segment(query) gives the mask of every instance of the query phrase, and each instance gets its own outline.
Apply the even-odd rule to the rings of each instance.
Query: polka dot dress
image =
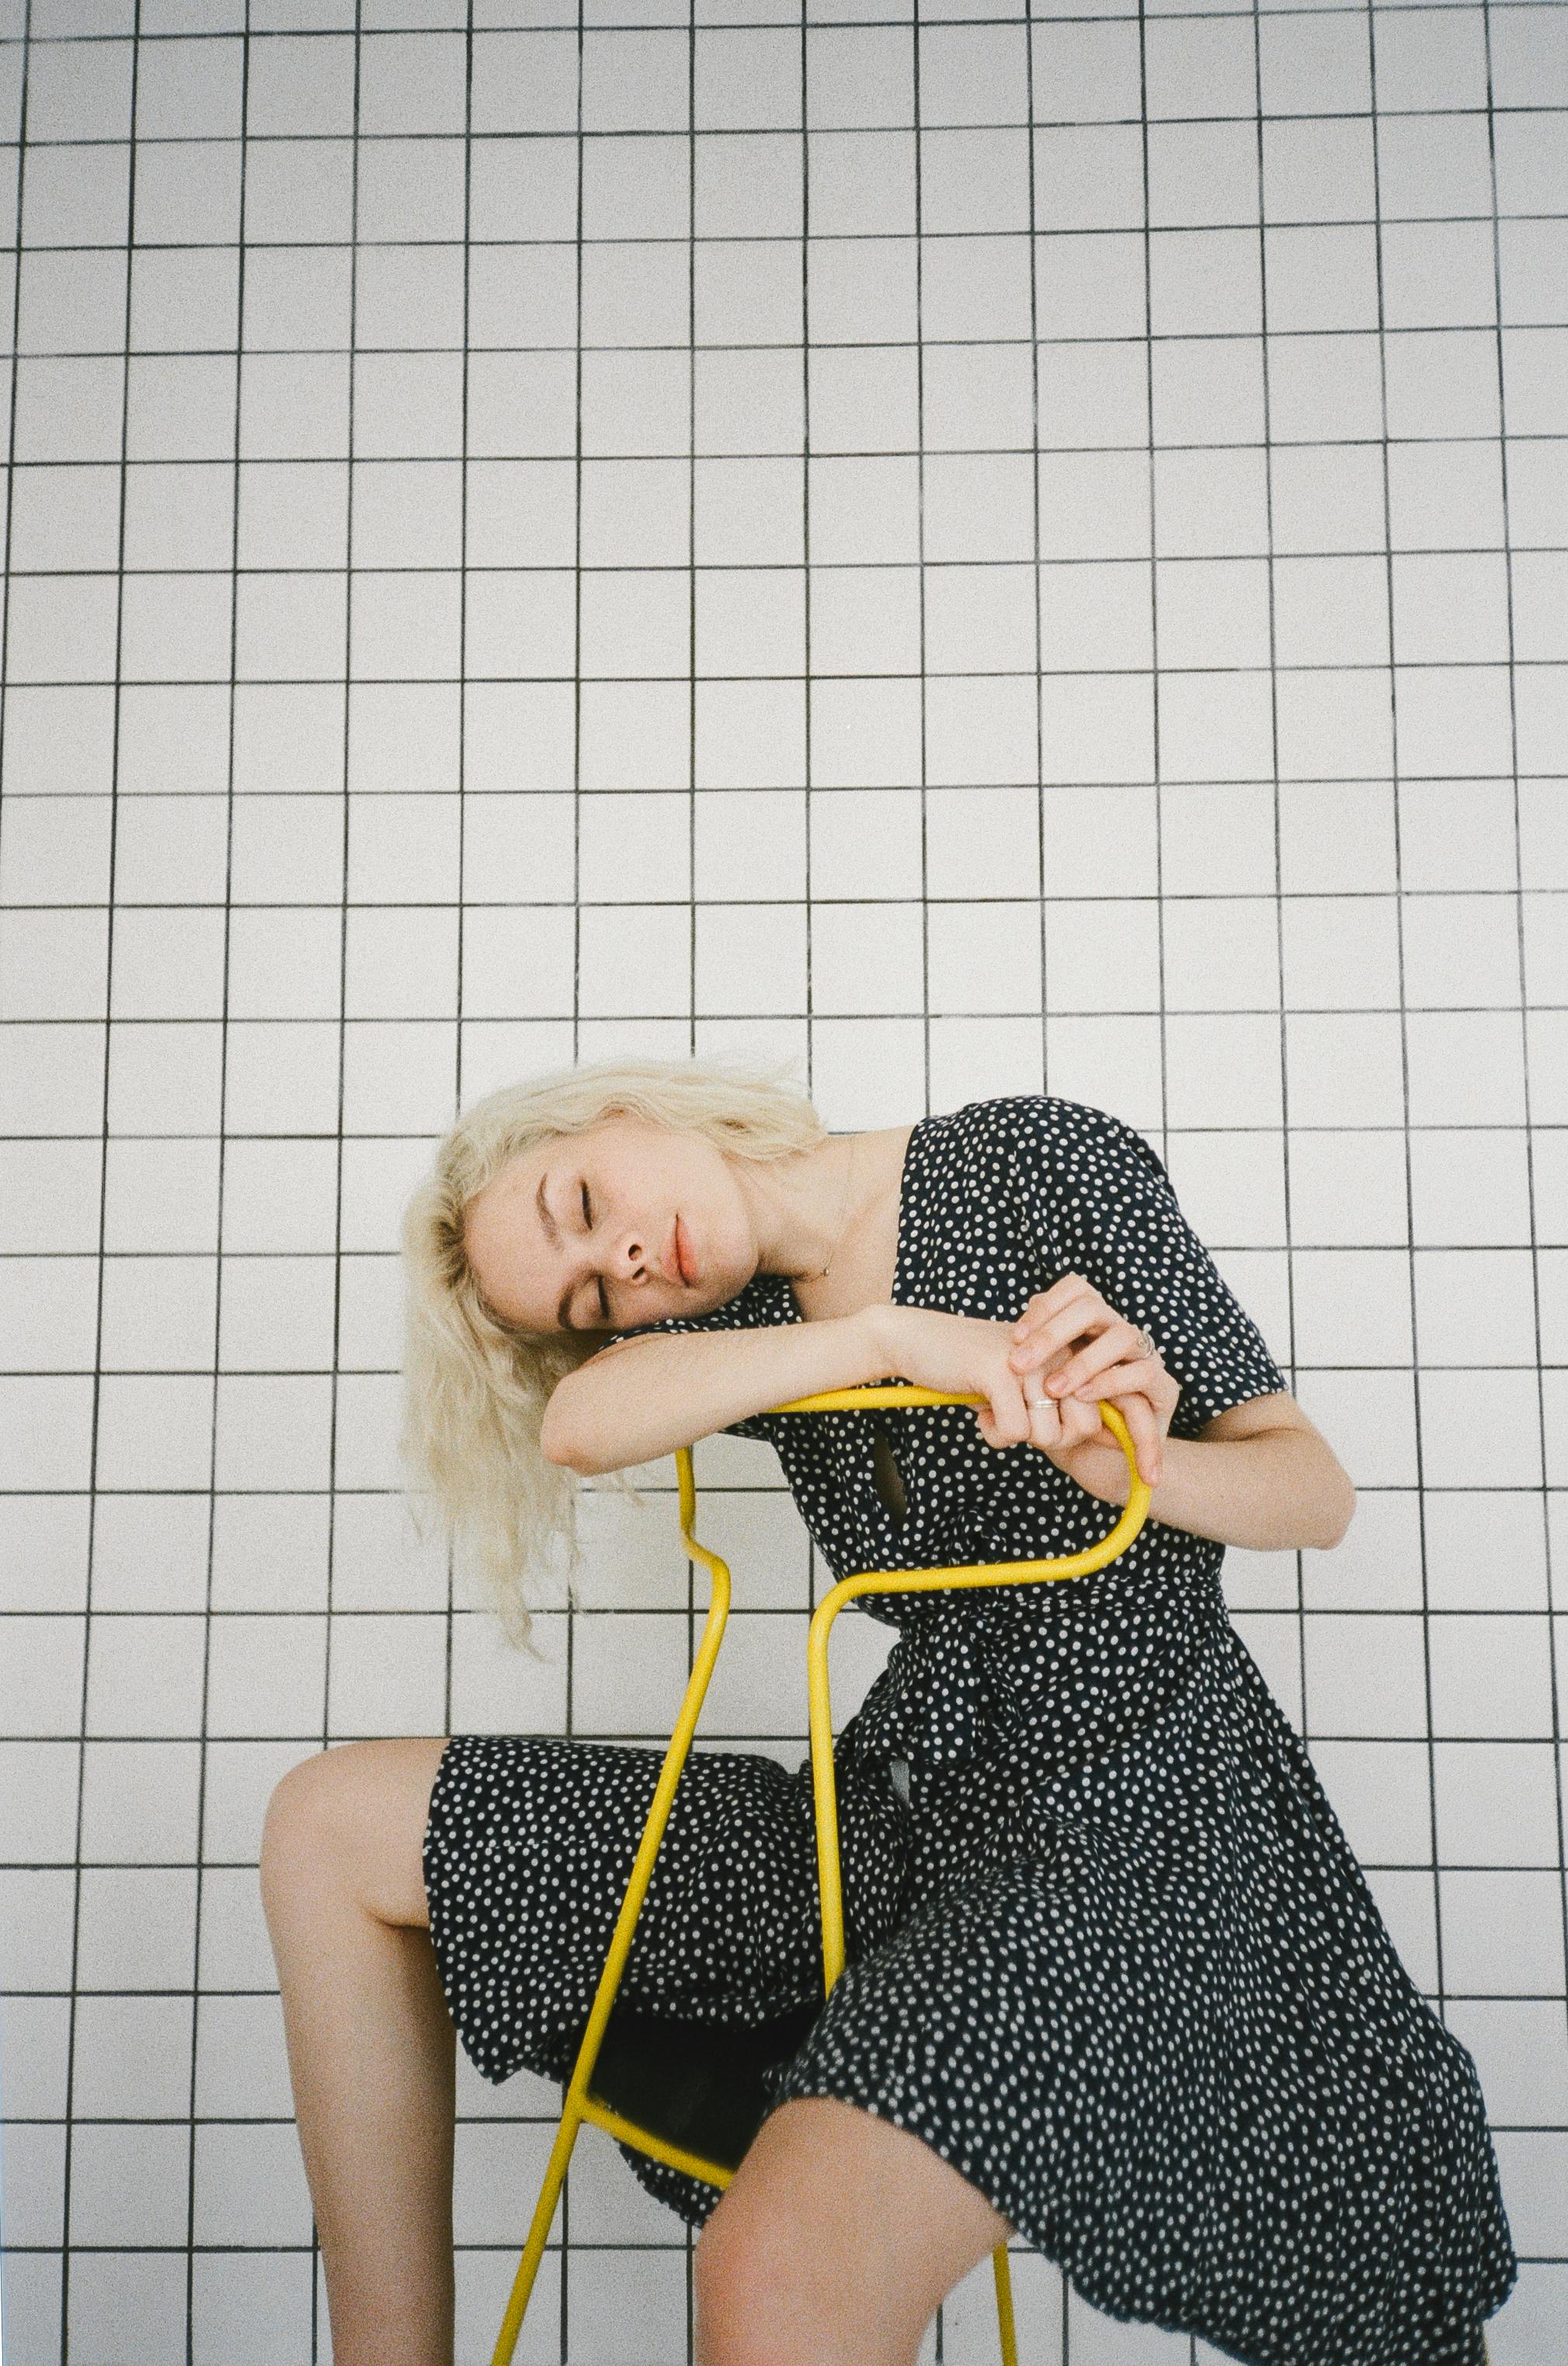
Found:
[[[1115,2317],[1188,2332],[1255,2366],[1483,2366],[1482,2325],[1511,2291],[1517,2269],[1476,2067],[1406,1974],[1306,1752],[1226,1616],[1218,1543],[1150,1520],[1121,1559],[1085,1579],[948,1595],[865,1596],[858,1609],[898,1629],[885,1668],[836,1740],[848,1968],[822,2000],[810,1763],[696,1746],[682,1775],[616,2007],[738,2033],[777,2020],[789,2034],[763,2074],[769,2101],[832,2095],[919,2134],[1100,2309]],[[894,1301],[1011,1324],[1032,1295],[1074,1270],[1154,1338],[1181,1392],[1169,1435],[1191,1440],[1221,1409],[1287,1387],[1258,1334],[1181,1214],[1159,1157],[1132,1127],[1073,1100],[1032,1095],[987,1099],[916,1123],[905,1157]],[[436,1959],[463,2045],[484,2075],[569,2077],[660,1764],[660,1749],[472,1735],[448,1744],[433,1797],[424,1857]],[[833,1574],[1063,1554],[1094,1542],[1115,1516],[1030,1445],[987,1448],[967,1406],[747,1418],[732,1428],[775,1447],[795,1502]],[[802,1321],[786,1279],[762,1274],[714,1313],[645,1327],[671,1331]],[[717,2190],[622,2147],[639,2180],[694,2225],[713,2209]],[[907,1509],[897,1524],[874,1483],[874,1426],[899,1467]]]

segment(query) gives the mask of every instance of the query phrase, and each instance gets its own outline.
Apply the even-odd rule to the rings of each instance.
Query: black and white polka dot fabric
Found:
[[[899,1629],[886,1667],[837,1739],[848,1966],[799,2043],[766,2072],[769,2099],[834,2095],[920,2135],[1108,2315],[1189,2332],[1256,2366],[1483,2366],[1482,2323],[1511,2291],[1517,2269],[1475,2065],[1409,1979],[1307,1754],[1226,1615],[1218,1544],[1150,1520],[1121,1559],[1086,1579],[955,1594],[867,1597],[860,1606]],[[1074,1270],[1153,1337],[1182,1391],[1169,1434],[1193,1439],[1218,1411],[1287,1384],[1179,1208],[1158,1155],[1124,1122],[1071,1099],[1029,1095],[987,1099],[917,1123],[905,1159],[894,1301],[1012,1323],[1032,1294]],[[459,1737],[443,1756],[424,1849],[434,1944],[455,2022],[479,2069],[499,2081],[522,2066],[567,2079],[657,1777],[661,1751],[547,1739]],[[822,1994],[810,1764],[697,1746],[683,1774],[620,1992],[625,2007],[733,2028],[779,2016]],[[1100,1537],[1116,1515],[1030,1446],[987,1448],[967,1406],[748,1418],[733,1428],[775,1446],[796,1504],[834,1574],[1066,1553]],[[645,1327],[675,1331],[803,1320],[786,1279],[763,1274],[716,1313]],[[716,2190],[622,2148],[643,2185],[695,2225],[716,2204]],[[883,1424],[903,1480],[907,1514],[897,1526],[873,1483],[873,1424]]]

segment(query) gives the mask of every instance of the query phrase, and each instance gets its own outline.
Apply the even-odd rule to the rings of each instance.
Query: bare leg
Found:
[[[453,2345],[452,2187],[455,2042],[431,1947],[421,1855],[428,1803],[445,1741],[419,1739],[346,1744],[305,1762],[283,1779],[269,1807],[262,1849],[262,1890],[280,1983],[297,2120],[326,2272],[335,2366],[451,2366]]]
[[[926,2329],[946,2293],[1012,2233],[1007,2220],[949,2163],[916,2135],[836,2098],[812,2097],[788,2100],[769,2114],[730,2184],[703,2226],[694,2255],[698,2366],[912,2366]]]

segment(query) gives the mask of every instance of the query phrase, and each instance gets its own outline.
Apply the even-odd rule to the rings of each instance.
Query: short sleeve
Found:
[[[1194,1439],[1218,1413],[1250,1399],[1289,1389],[1258,1329],[1222,1278],[1210,1254],[1181,1213],[1163,1161],[1135,1128],[1104,1111],[1058,1098],[1035,1097],[1022,1102],[1016,1156],[1026,1216],[1034,1228],[1035,1246],[1055,1278],[1070,1271],[1082,1274],[1119,1314],[1148,1330],[1181,1392],[1169,1429],[1174,1437]]]
[[[603,1344],[607,1346],[620,1340],[667,1334],[716,1331],[761,1327],[781,1318],[775,1308],[776,1290],[771,1293],[764,1285],[773,1281],[779,1290],[788,1286],[777,1278],[758,1276],[732,1299],[703,1314],[671,1316],[648,1324],[609,1333]],[[723,1433],[769,1443],[774,1442],[768,1416],[759,1414],[725,1425]]]

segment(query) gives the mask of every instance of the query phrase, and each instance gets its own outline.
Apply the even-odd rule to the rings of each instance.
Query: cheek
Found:
[[[672,1177],[669,1207],[680,1213],[700,1263],[703,1282],[739,1277],[736,1286],[750,1276],[755,1265],[755,1249],[747,1209],[733,1183],[726,1174],[689,1173]]]

